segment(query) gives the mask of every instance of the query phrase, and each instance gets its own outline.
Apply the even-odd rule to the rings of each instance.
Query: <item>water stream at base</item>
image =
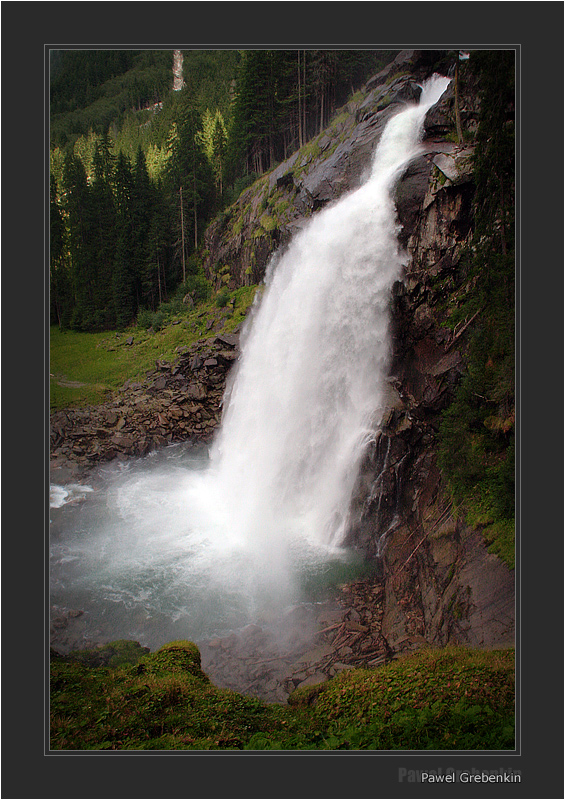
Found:
[[[85,611],[85,637],[98,642],[130,637],[152,648],[174,639],[202,639],[259,621],[275,630],[290,608],[324,597],[324,586],[333,586],[359,572],[363,565],[341,546],[348,524],[348,510],[361,456],[381,417],[389,352],[388,309],[391,284],[401,276],[402,263],[392,190],[408,164],[418,153],[424,114],[439,98],[450,81],[437,75],[424,85],[420,104],[408,106],[388,122],[376,152],[370,176],[364,185],[316,215],[283,253],[276,254],[268,267],[265,291],[242,336],[242,356],[225,395],[223,425],[210,451],[177,444],[143,458],[102,466],[92,473],[88,485],[52,485],[50,519],[51,605]]]

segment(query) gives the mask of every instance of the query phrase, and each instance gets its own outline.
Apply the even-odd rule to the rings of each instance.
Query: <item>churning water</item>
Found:
[[[51,603],[84,610],[105,639],[127,637],[155,647],[174,638],[200,638],[256,620],[274,618],[290,604],[301,601],[307,581],[349,558],[340,546],[347,530],[349,505],[362,453],[382,415],[389,352],[388,311],[391,286],[401,275],[403,257],[398,245],[393,189],[408,164],[419,152],[424,115],[444,92],[450,80],[436,75],[424,85],[419,105],[409,105],[388,122],[377,148],[370,176],[361,187],[315,215],[286,250],[272,259],[267,272],[265,290],[242,337],[242,356],[224,400],[224,420],[210,452],[177,445],[142,459],[98,469],[88,486],[52,487],[51,532]]]

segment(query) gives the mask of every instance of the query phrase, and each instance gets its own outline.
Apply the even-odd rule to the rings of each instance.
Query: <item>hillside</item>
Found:
[[[50,118],[50,204],[51,250],[50,254],[51,322],[63,329],[92,332],[129,326],[144,312],[153,312],[183,285],[185,293],[198,287],[201,260],[197,255],[205,228],[213,217],[237,197],[242,189],[302,145],[326,125],[340,104],[361,85],[372,69],[393,57],[391,51],[65,50],[51,53]]]

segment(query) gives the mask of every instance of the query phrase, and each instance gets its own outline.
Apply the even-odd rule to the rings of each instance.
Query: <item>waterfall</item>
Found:
[[[424,84],[419,105],[408,105],[387,122],[365,184],[316,214],[283,252],[275,255],[268,267],[264,291],[242,336],[242,354],[224,401],[223,422],[206,464],[200,457],[187,466],[180,462],[179,449],[99,473],[100,486],[86,496],[83,506],[68,510],[72,533],[62,533],[54,526],[52,538],[52,602],[90,610],[100,626],[111,625],[113,637],[134,637],[153,646],[175,638],[193,638],[270,613],[278,613],[298,598],[302,579],[340,556],[348,522],[348,511],[360,461],[382,413],[389,354],[389,305],[392,283],[401,277],[403,255],[399,248],[393,190],[406,167],[419,152],[424,116],[445,90],[450,80],[436,75]],[[57,515],[61,498],[60,491],[51,513]],[[120,607],[125,621],[116,619]]]
[[[388,322],[390,293],[393,282],[401,276],[404,255],[399,251],[393,189],[408,164],[420,151],[420,137],[426,111],[437,102],[450,80],[436,75],[424,84],[420,104],[408,106],[388,122],[374,156],[371,173],[364,185],[316,215],[283,254],[278,254],[268,266],[264,296],[245,336],[242,357],[228,399],[220,433],[213,448],[210,475],[220,493],[215,501],[224,507],[232,541],[257,548],[264,554],[263,565],[284,556],[286,543],[295,539],[322,549],[339,546],[347,530],[349,504],[364,446],[374,432],[375,414],[382,407],[389,352]]]

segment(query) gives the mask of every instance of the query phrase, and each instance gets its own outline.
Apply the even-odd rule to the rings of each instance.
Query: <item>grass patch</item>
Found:
[[[260,224],[265,231],[269,232],[273,231],[277,227],[277,223],[276,218],[268,214],[263,214],[260,219]]]
[[[230,306],[229,316],[219,317],[218,294],[202,303],[166,318],[160,330],[152,333],[139,327],[133,327],[121,332],[109,331],[94,333],[62,331],[54,325],[50,331],[50,407],[52,411],[68,407],[77,407],[101,403],[128,380],[141,380],[155,365],[156,360],[174,361],[177,357],[176,348],[182,345],[189,346],[199,339],[216,336],[215,331],[206,329],[208,322],[224,319],[224,330],[230,331],[243,321],[254,297],[257,285],[242,288],[230,293],[224,288],[220,302]],[[134,343],[126,344],[132,338]]]
[[[490,552],[496,555],[512,569],[515,567],[515,518],[501,518],[488,484],[484,482],[479,487],[479,493],[466,496],[465,506],[467,510],[466,521],[474,528],[480,529]]]
[[[387,750],[514,749],[514,651],[478,651],[461,648],[422,651],[373,670],[359,669],[345,671],[326,683],[294,692],[288,706],[272,704],[231,691],[216,688],[201,670],[198,649],[190,642],[173,642],[129,665],[91,668],[67,659],[51,661],[51,748],[57,750]]]
[[[485,652],[451,647],[441,650],[425,650],[398,660],[376,670],[358,670],[340,675],[324,685],[317,694],[314,709],[315,718],[327,726],[326,744],[334,749],[376,749],[381,750],[514,749],[514,651]]]

